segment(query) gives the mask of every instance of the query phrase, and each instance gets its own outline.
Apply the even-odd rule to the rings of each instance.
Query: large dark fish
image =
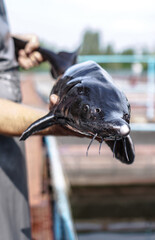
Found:
[[[31,135],[48,127],[57,124],[61,125],[86,136],[93,137],[88,147],[89,148],[94,139],[98,139],[101,147],[103,140],[111,149],[115,157],[123,162],[123,163],[130,164],[134,161],[135,155],[133,143],[129,134],[130,130],[129,121],[130,123],[130,106],[125,94],[115,86],[109,74],[96,63],[92,61],[89,61],[69,67],[56,83],[50,93],[59,96],[59,100],[48,114],[33,123],[25,130],[20,139],[25,140]]]

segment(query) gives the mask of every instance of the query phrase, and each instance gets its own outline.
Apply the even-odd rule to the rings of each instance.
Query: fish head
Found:
[[[66,126],[74,131],[78,132],[85,135],[91,136],[95,136],[102,141],[104,140],[114,152],[116,158],[117,158],[123,162],[129,164],[133,162],[135,156],[133,143],[130,137],[130,105],[126,97],[123,92],[118,89],[113,83],[109,82],[102,82],[97,79],[93,81],[88,78],[87,80],[79,82],[73,86],[65,97],[65,104],[63,108],[61,105],[61,110],[63,110],[63,115],[66,120]]]
[[[130,106],[128,101],[125,95],[117,88],[112,84],[106,83],[102,83],[94,79],[94,81],[88,79],[83,82],[79,82],[73,86],[65,96],[65,101],[61,102],[58,108],[62,110],[61,114],[67,119],[67,124],[73,126],[77,129],[88,134],[93,135],[97,133],[98,137],[104,138],[123,137],[128,135],[130,131],[130,125],[129,127],[130,117]]]

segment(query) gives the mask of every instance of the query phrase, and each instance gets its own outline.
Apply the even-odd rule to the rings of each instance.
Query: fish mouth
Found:
[[[114,142],[112,151],[113,153],[113,158],[117,158],[116,150],[117,142],[118,142],[122,141],[123,145],[123,149],[125,154],[125,159],[128,161],[125,161],[121,159],[119,159],[123,162],[128,164],[130,162],[127,150],[127,146],[126,141],[127,136],[123,137],[117,136],[114,138],[115,137],[111,138],[106,138],[103,140],[108,141],[112,141]]]
[[[102,138],[105,140],[106,141],[110,141],[111,140],[115,141],[116,140],[117,141],[123,139],[121,138],[126,138],[129,134],[125,136],[115,135],[110,135]],[[99,137],[101,138],[103,137]]]
[[[100,155],[101,148],[103,141],[110,147],[113,153],[113,158],[119,159],[121,162],[129,165],[129,164],[133,163],[135,156],[134,147],[131,139],[129,133],[128,135],[124,137],[116,136],[111,136],[103,138],[98,136],[97,132],[96,134],[93,135],[93,137],[90,142],[87,148],[86,155],[88,155],[88,150],[89,152],[90,147],[95,139],[98,137],[100,139],[99,142],[100,142],[99,147],[99,153]]]
[[[66,127],[84,136],[87,136],[92,137],[90,142],[87,148],[86,152],[86,156],[88,156],[88,153],[90,148],[94,141],[94,140],[98,140],[99,142],[99,155],[101,151],[102,143],[104,142],[110,147],[113,153],[113,158],[119,159],[121,162],[129,165],[130,164],[134,161],[135,154],[134,151],[134,147],[131,139],[129,134],[130,132],[130,128],[122,127],[124,128],[118,127],[111,130],[113,130],[111,134],[109,128],[109,132],[105,131],[102,132],[102,135],[96,132],[96,133],[90,132],[92,131],[87,132],[83,132],[80,130],[74,127],[69,124],[67,124]]]
[[[109,132],[108,136],[103,137],[103,139],[109,146],[108,141],[111,145],[110,147],[113,153],[113,158],[117,158],[118,159],[123,163],[130,164],[132,163],[134,158],[130,150],[132,149],[132,152],[134,152],[133,148],[129,140],[130,138],[129,134],[130,132],[130,126],[126,124],[121,125],[123,126],[113,126],[112,129],[109,129]],[[112,132],[111,134],[110,132],[111,130]],[[102,137],[101,138],[102,140]]]

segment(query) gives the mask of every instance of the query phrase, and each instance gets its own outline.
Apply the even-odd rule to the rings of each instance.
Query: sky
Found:
[[[105,46],[109,43],[113,45],[114,49],[118,50],[122,50],[126,48],[133,47],[139,52],[143,48],[148,48],[151,50],[155,50],[155,0],[132,0],[128,1],[122,0],[65,0],[5,0],[12,33],[34,33],[38,35],[40,39],[59,49],[73,50],[78,47],[81,43],[84,32],[88,29],[96,32],[96,31],[100,32],[101,40],[101,46]]]

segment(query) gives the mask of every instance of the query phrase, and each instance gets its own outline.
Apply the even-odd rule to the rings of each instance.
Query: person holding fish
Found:
[[[22,37],[18,36],[11,38],[5,9],[3,0],[0,0],[0,108],[1,112],[0,119],[0,208],[0,239],[15,240],[31,239],[28,197],[25,161],[23,153],[23,143],[13,136],[21,136],[20,140],[26,140],[31,134],[48,135],[70,135],[87,137],[92,139],[88,148],[96,138],[100,143],[100,148],[103,141],[109,146],[113,153],[114,157],[118,159],[123,163],[130,164],[134,161],[135,155],[133,143],[130,134],[130,106],[126,97],[114,84],[109,74],[96,63],[91,61],[74,65],[75,63],[77,52],[71,53],[61,52],[56,54],[49,50],[39,47],[39,43],[36,37],[32,35]],[[28,69],[39,64],[44,60],[48,60],[52,66],[51,74],[58,79],[51,92],[50,96],[49,113],[45,111],[32,108],[21,104],[21,96],[18,72],[18,64],[24,68]],[[18,63],[15,57],[15,47],[18,61]]]
[[[31,231],[29,211],[28,193],[27,186],[27,177],[24,153],[24,145],[14,136],[20,136],[22,133],[32,122],[45,115],[46,111],[32,108],[21,104],[22,95],[21,95],[18,66],[28,69],[37,65],[43,61],[42,55],[37,51],[35,51],[39,46],[38,38],[34,35],[30,35],[22,36],[22,39],[28,41],[25,47],[18,52],[18,62],[15,56],[15,52],[14,43],[10,33],[8,21],[4,3],[3,0],[0,0],[0,114],[0,188],[0,240],[31,240]],[[58,131],[55,127],[37,134],[53,134]]]

